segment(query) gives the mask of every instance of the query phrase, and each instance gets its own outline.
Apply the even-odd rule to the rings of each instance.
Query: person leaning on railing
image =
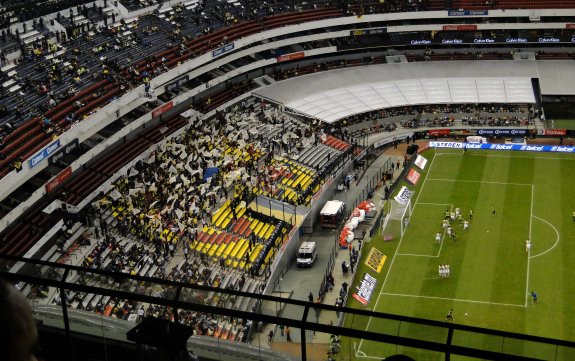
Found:
[[[21,294],[19,290],[5,281],[0,279],[0,360],[7,361],[23,361],[36,360],[35,353],[36,344],[38,336],[36,326],[32,317],[32,311],[28,300]]]

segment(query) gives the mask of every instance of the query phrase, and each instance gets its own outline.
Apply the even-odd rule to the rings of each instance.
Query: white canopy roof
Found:
[[[332,123],[340,119],[353,115],[380,109],[401,106],[424,104],[483,103],[534,103],[535,99],[531,79],[527,77],[512,77],[498,78],[483,77],[479,78],[437,78],[409,79],[358,84],[321,91],[293,100],[285,104],[287,107],[327,123]]]

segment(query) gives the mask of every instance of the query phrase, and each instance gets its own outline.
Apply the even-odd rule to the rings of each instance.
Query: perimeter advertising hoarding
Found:
[[[417,166],[421,169],[424,170],[428,160],[424,157],[418,154],[414,163]]]
[[[428,135],[431,136],[448,136],[451,134],[451,130],[449,129],[432,129],[428,131]]]
[[[463,149],[464,147],[468,149],[497,150],[525,151],[538,152],[552,152],[571,153],[575,153],[575,146],[562,146],[540,145],[503,144],[496,144],[486,143],[482,144],[474,143],[450,142],[445,142],[433,141],[428,143],[431,148],[448,148]]]
[[[232,51],[235,47],[235,43],[229,43],[231,44],[227,44],[219,48],[212,51],[212,57],[215,58],[225,53]]]
[[[375,35],[381,35],[387,33],[387,28],[383,27],[381,28],[360,29],[351,30],[351,35],[354,36]]]
[[[171,102],[166,103],[152,111],[152,118],[154,118],[160,115],[173,108],[173,101],[169,101]]]
[[[360,302],[365,305],[369,305],[368,304],[375,288],[377,281],[377,279],[367,273],[365,273],[361,282],[356,288],[356,292],[351,296]]]
[[[473,24],[463,24],[458,25],[443,25],[442,28],[443,31],[476,31],[477,29],[477,25]]]
[[[397,202],[404,205],[408,203],[412,196],[413,196],[414,192],[409,190],[407,187],[403,186],[402,187],[398,193],[394,198]]]
[[[168,83],[165,87],[165,91],[172,92],[178,89],[183,86],[187,83],[189,82],[189,75],[185,75],[172,82]]]
[[[53,142],[49,144],[44,148],[33,156],[28,160],[30,169],[34,167],[42,161],[47,158],[55,152],[55,151],[61,147],[60,139],[58,139]]]
[[[282,55],[277,57],[277,62],[282,62],[300,59],[305,57],[305,52],[301,51],[303,52],[299,52],[287,54]]]
[[[408,181],[414,185],[416,185],[418,182],[420,178],[420,173],[418,172],[413,168],[411,168],[408,173],[407,177],[406,178]]]
[[[452,10],[448,11],[448,16],[486,16],[490,13],[489,12],[488,10]]]
[[[530,133],[528,129],[479,129],[475,131],[477,135],[486,136],[526,136]]]
[[[379,274],[386,260],[387,256],[385,255],[379,250],[374,247],[372,247],[367,257],[366,256],[365,264]]]
[[[61,149],[53,154],[49,159],[49,164],[53,165],[63,158],[65,155],[69,154],[73,151],[79,147],[79,142],[78,138],[73,139],[71,142]]]
[[[538,129],[537,133],[538,135],[551,136],[564,136],[567,134],[567,130],[565,129]]]
[[[61,184],[72,175],[72,170],[71,166],[69,166],[66,168],[52,179],[50,181],[46,183],[45,188],[47,193],[51,192],[57,187]]]

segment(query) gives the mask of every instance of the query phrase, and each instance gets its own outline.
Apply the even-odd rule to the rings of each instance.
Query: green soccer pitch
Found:
[[[394,240],[384,242],[380,234],[365,244],[364,255],[374,246],[388,256],[380,274],[368,268],[361,259],[352,291],[366,271],[379,280],[368,305],[364,306],[350,296],[349,307],[442,321],[452,308],[454,323],[571,341],[575,341],[575,283],[575,223],[571,215],[575,209],[575,155],[547,153],[439,149],[423,152],[428,162],[422,176],[417,186],[408,185],[415,193],[412,199],[413,211],[403,238],[391,224],[382,232],[394,235]],[[380,360],[389,355],[402,353],[420,360],[441,360],[444,356],[436,353],[359,339],[346,339],[342,344],[341,360]],[[346,326],[370,331],[440,342],[445,342],[447,333],[430,328],[397,322],[374,322],[369,318],[345,319]],[[474,347],[501,352],[510,351],[527,356],[545,359],[555,359],[556,349],[521,343],[505,342],[502,338],[468,333],[461,342]],[[459,206],[464,219],[469,220],[469,210],[474,210],[467,231],[456,221],[450,223],[457,236],[453,241],[443,230],[442,223],[446,210],[454,210]],[[451,265],[449,278],[439,277],[438,269],[441,264]],[[532,304],[531,291],[538,293],[538,303]],[[442,233],[441,242],[435,243],[436,232]],[[526,239],[531,240],[531,250],[526,250]],[[561,357],[560,351],[557,359],[572,359],[573,355]],[[452,355],[453,360],[470,359]]]

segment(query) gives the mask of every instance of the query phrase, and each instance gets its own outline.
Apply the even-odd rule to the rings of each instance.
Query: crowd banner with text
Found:
[[[398,193],[394,198],[397,202],[404,205],[408,204],[409,200],[410,200],[414,193],[414,192],[409,190],[406,186],[402,186],[402,187]]]
[[[540,145],[503,144],[496,144],[486,143],[482,144],[478,143],[447,142],[432,141],[428,143],[431,148],[449,148],[462,149],[464,146],[468,149],[495,150],[527,151],[536,152],[552,152],[571,153],[575,153],[575,146],[562,146]]]
[[[422,170],[424,170],[428,161],[426,158],[418,154],[414,163],[417,166]]]
[[[379,274],[386,260],[387,256],[385,255],[379,250],[374,247],[372,247],[366,259],[365,264]]]
[[[375,284],[376,286],[377,279],[367,273],[365,273],[363,278],[359,285],[356,288],[356,292],[351,296],[360,302],[365,305],[369,305],[368,304],[375,288]]]
[[[407,178],[408,181],[414,185],[416,185],[418,182],[421,176],[419,172],[418,172],[413,168],[411,168],[408,173]]]

